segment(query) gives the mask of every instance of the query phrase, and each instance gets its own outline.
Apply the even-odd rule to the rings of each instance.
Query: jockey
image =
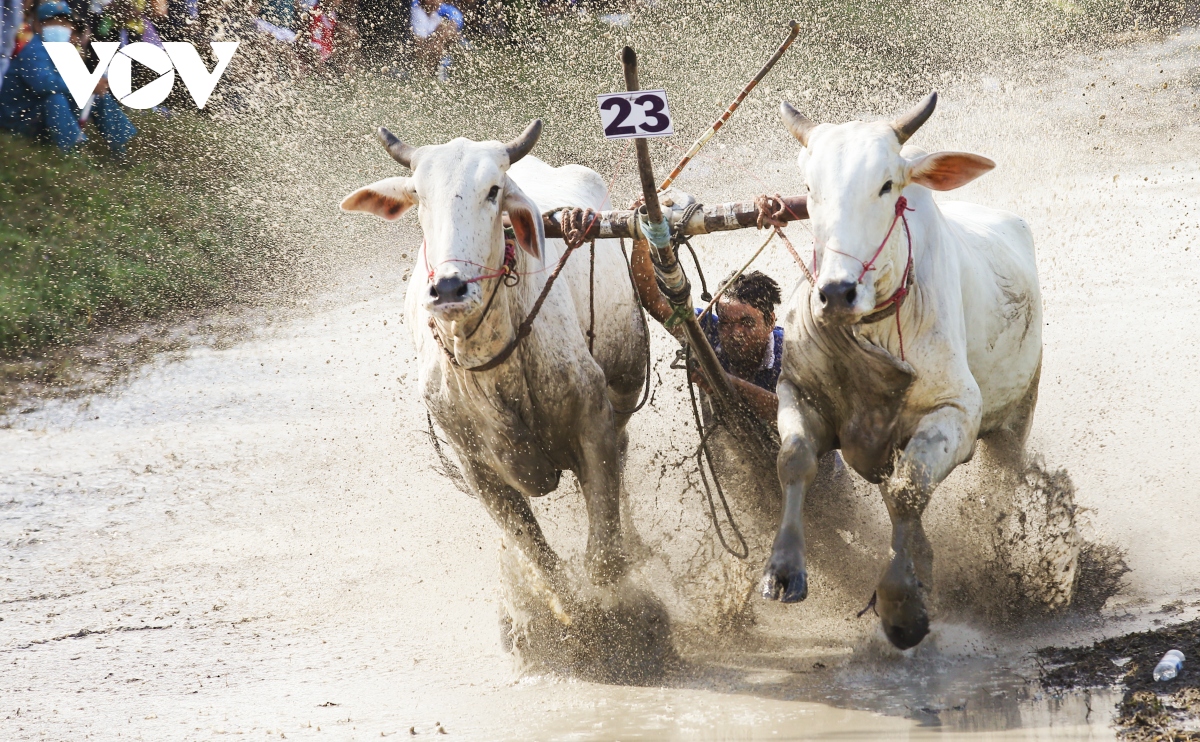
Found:
[[[775,419],[778,403],[775,391],[781,368],[783,348],[783,329],[775,325],[775,308],[783,300],[777,281],[758,271],[749,271],[738,276],[730,275],[719,285],[720,297],[712,312],[701,317],[700,323],[724,370],[731,375],[730,380],[746,402],[760,417],[770,420]]]

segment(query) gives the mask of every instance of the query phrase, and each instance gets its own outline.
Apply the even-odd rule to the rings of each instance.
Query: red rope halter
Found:
[[[871,314],[894,306],[901,361],[906,361],[905,355],[900,314],[900,307],[909,292],[909,282],[913,267],[912,241],[911,232],[905,215],[905,211],[916,211],[907,206],[907,201],[904,196],[900,196],[896,203],[894,219],[880,246],[872,258],[865,264],[858,280],[861,281],[866,272],[873,269],[875,262],[879,257],[891,236],[898,221],[903,222],[907,241],[908,253],[906,265],[899,286],[891,297],[877,304]]]
[[[916,210],[907,206],[907,199],[900,195],[895,206],[895,216],[885,236],[869,261],[862,263],[863,268],[857,280],[860,283],[867,272],[874,269],[874,265],[882,253],[895,229],[897,222],[902,222],[906,234],[908,253],[906,265],[898,288],[889,298],[877,304],[864,320],[869,323],[873,320],[866,319],[882,310],[894,307],[901,360],[906,361],[900,317],[900,306],[909,293],[913,268],[912,236],[905,212]],[[776,225],[776,231],[780,234],[793,257],[809,278],[814,288],[816,288],[816,279],[819,274],[816,244],[813,245],[812,268],[811,272],[801,259],[791,243]],[[855,256],[831,248],[827,248],[836,253],[858,260]],[[786,209],[786,204],[781,200]]]
[[[515,270],[516,262],[516,245],[515,240],[510,239],[505,235],[504,256],[500,267],[497,271],[483,273],[475,277],[465,280],[464,283],[468,284],[495,278],[511,276],[529,275],[529,273],[521,274]],[[427,272],[427,280],[432,284],[436,268],[429,267],[427,248],[427,241],[423,240],[422,249],[422,254]],[[438,266],[448,263],[455,262],[478,267],[487,270],[488,266],[479,264],[465,259],[448,259],[440,262]]]

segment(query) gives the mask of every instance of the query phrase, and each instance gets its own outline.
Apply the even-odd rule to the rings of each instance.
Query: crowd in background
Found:
[[[0,128],[49,141],[68,151],[86,139],[82,129],[91,120],[117,155],[136,131],[103,83],[84,107],[71,98],[51,62],[42,42],[72,41],[91,70],[97,61],[89,46],[91,41],[144,42],[159,45],[164,40],[193,42],[204,54],[208,41],[240,41],[239,56],[261,49],[267,58],[285,61],[298,70],[347,70],[363,66],[400,77],[429,74],[443,81],[449,80],[457,58],[482,38],[512,38],[509,21],[515,9],[554,14],[582,11],[584,6],[602,12],[619,11],[634,0],[333,0],[27,0],[0,0]],[[612,15],[620,24],[627,16]]]

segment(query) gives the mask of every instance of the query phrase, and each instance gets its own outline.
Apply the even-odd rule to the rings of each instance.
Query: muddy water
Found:
[[[1049,698],[1031,681],[1030,647],[1115,633],[1195,612],[1200,507],[1195,498],[1196,332],[1200,190],[1200,33],[1083,56],[1015,81],[983,77],[947,91],[920,144],[985,152],[1001,167],[960,194],[1025,215],[1037,235],[1048,325],[1041,397],[1031,447],[1074,479],[1085,535],[1127,550],[1128,586],[1099,616],[1001,628],[960,616],[939,621],[923,646],[903,655],[888,649],[873,620],[852,618],[872,589],[870,576],[815,575],[812,599],[793,607],[755,604],[756,626],[721,643],[703,630],[721,593],[721,575],[745,576],[715,549],[683,456],[691,446],[679,381],[667,368],[669,345],[656,335],[656,401],[633,422],[628,481],[635,523],[650,552],[635,577],[670,602],[685,664],[655,687],[623,687],[517,674],[499,642],[495,529],[481,509],[434,472],[399,289],[405,265],[377,265],[345,277],[310,307],[255,319],[251,337],[230,347],[193,349],[181,360],[160,358],[113,392],[53,403],[5,418],[0,433],[0,689],[0,737],[7,739],[190,739],[237,733],[296,739],[354,739],[435,734],[477,739],[931,739],[1111,739],[1112,692]],[[569,483],[538,506],[553,541],[568,555],[578,554],[578,494]],[[699,247],[712,277],[723,275],[757,244],[755,234],[713,238]],[[797,187],[788,151],[766,148],[737,193],[770,172],[772,191]],[[709,158],[680,183],[706,200],[724,199],[722,161]],[[950,510],[932,513],[935,547],[956,525]],[[777,276],[794,275],[785,253],[768,253],[763,267]],[[963,483],[953,478],[938,495],[951,502]],[[859,506],[879,522],[883,505],[866,499]],[[846,543],[868,539],[847,530]]]

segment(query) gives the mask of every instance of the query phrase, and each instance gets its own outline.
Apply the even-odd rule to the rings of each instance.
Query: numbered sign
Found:
[[[673,123],[669,112],[665,90],[645,90],[641,91],[604,94],[598,96],[601,119],[605,137],[609,139],[642,138],[666,136],[673,135]]]

